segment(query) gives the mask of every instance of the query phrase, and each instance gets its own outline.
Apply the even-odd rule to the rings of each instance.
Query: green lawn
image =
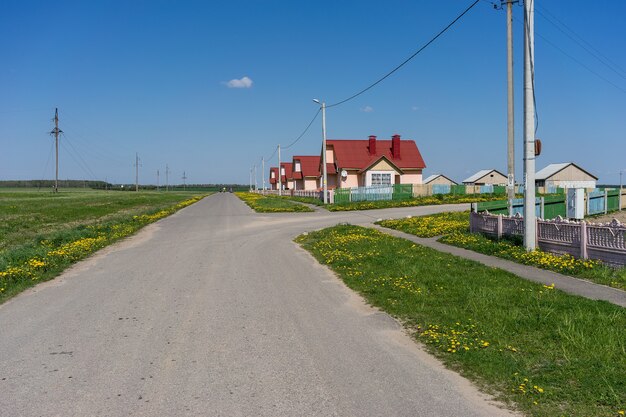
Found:
[[[0,302],[37,282],[52,278],[72,263],[87,256],[94,251],[118,239],[133,233],[146,224],[166,216],[196,200],[204,194],[189,192],[122,192],[81,189],[62,190],[56,194],[35,189],[0,189]]]
[[[403,231],[421,237],[431,237],[444,235],[439,239],[440,242],[467,249],[488,255],[492,255],[520,263],[554,271],[620,289],[626,290],[626,268],[615,268],[606,266],[597,261],[581,259],[576,259],[568,254],[563,256],[537,250],[528,253],[523,247],[521,240],[509,239],[496,240],[479,234],[470,234],[469,229],[469,212],[458,212],[456,213],[446,213],[403,219],[385,220],[378,223],[382,226]]]
[[[312,212],[313,210],[305,205],[292,202],[285,198],[270,195],[266,196],[257,193],[237,192],[236,195],[250,207],[257,212],[264,213],[287,212]]]
[[[487,194],[477,195],[459,195],[440,194],[436,195],[419,197],[401,200],[367,201],[358,202],[338,203],[325,206],[330,211],[342,211],[365,210],[402,207],[406,207],[430,205],[455,204],[468,203],[497,200],[502,198],[501,196],[485,195]]]
[[[296,240],[322,263],[328,265],[348,286],[362,294],[369,302],[400,319],[430,351],[443,360],[448,366],[473,380],[485,391],[531,416],[617,416],[626,406],[626,309],[607,303],[569,295],[551,287],[529,282],[507,272],[449,255],[370,229],[346,225],[301,235]]]

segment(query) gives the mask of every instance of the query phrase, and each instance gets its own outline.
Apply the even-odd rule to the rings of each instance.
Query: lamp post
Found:
[[[323,169],[322,178],[323,198],[323,202],[325,205],[328,203],[327,188],[327,176],[326,153],[326,129],[325,108],[326,110],[325,102],[321,102],[317,99],[313,99],[313,101],[321,106],[322,114],[322,134],[323,138],[322,155],[322,161]]]

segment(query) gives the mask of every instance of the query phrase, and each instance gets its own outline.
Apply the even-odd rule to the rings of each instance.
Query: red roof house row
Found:
[[[422,172],[426,165],[414,140],[401,140],[400,135],[393,135],[391,140],[378,140],[376,136],[372,135],[366,140],[341,140],[337,139],[327,140],[326,156],[328,188],[349,188],[353,187],[400,184],[422,184]],[[281,163],[281,181],[282,189],[311,190],[321,190],[322,163],[321,156],[294,156],[290,163]],[[276,182],[278,168],[272,167],[270,171],[270,183],[273,189],[278,189]]]

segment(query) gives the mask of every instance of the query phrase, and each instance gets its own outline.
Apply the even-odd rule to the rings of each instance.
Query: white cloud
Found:
[[[419,107],[417,106],[412,106],[411,109],[413,111],[418,111],[419,109]]]
[[[226,86],[230,88],[251,88],[253,83],[253,80],[246,76],[245,76],[240,79],[233,79],[225,83]]]
[[[368,105],[361,109],[361,111],[362,111],[367,113],[372,112],[374,111],[373,107],[372,107]]]

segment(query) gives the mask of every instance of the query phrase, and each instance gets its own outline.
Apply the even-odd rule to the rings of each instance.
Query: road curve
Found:
[[[366,306],[361,299],[291,240],[299,233],[346,221],[366,224],[390,211],[347,213],[256,214],[230,193],[214,195],[144,229],[135,236],[102,251],[52,281],[40,285],[0,306],[0,416],[491,416],[513,415],[484,397],[466,380],[446,369],[414,343],[389,316]],[[440,211],[451,207],[423,207],[391,211],[394,217]]]

